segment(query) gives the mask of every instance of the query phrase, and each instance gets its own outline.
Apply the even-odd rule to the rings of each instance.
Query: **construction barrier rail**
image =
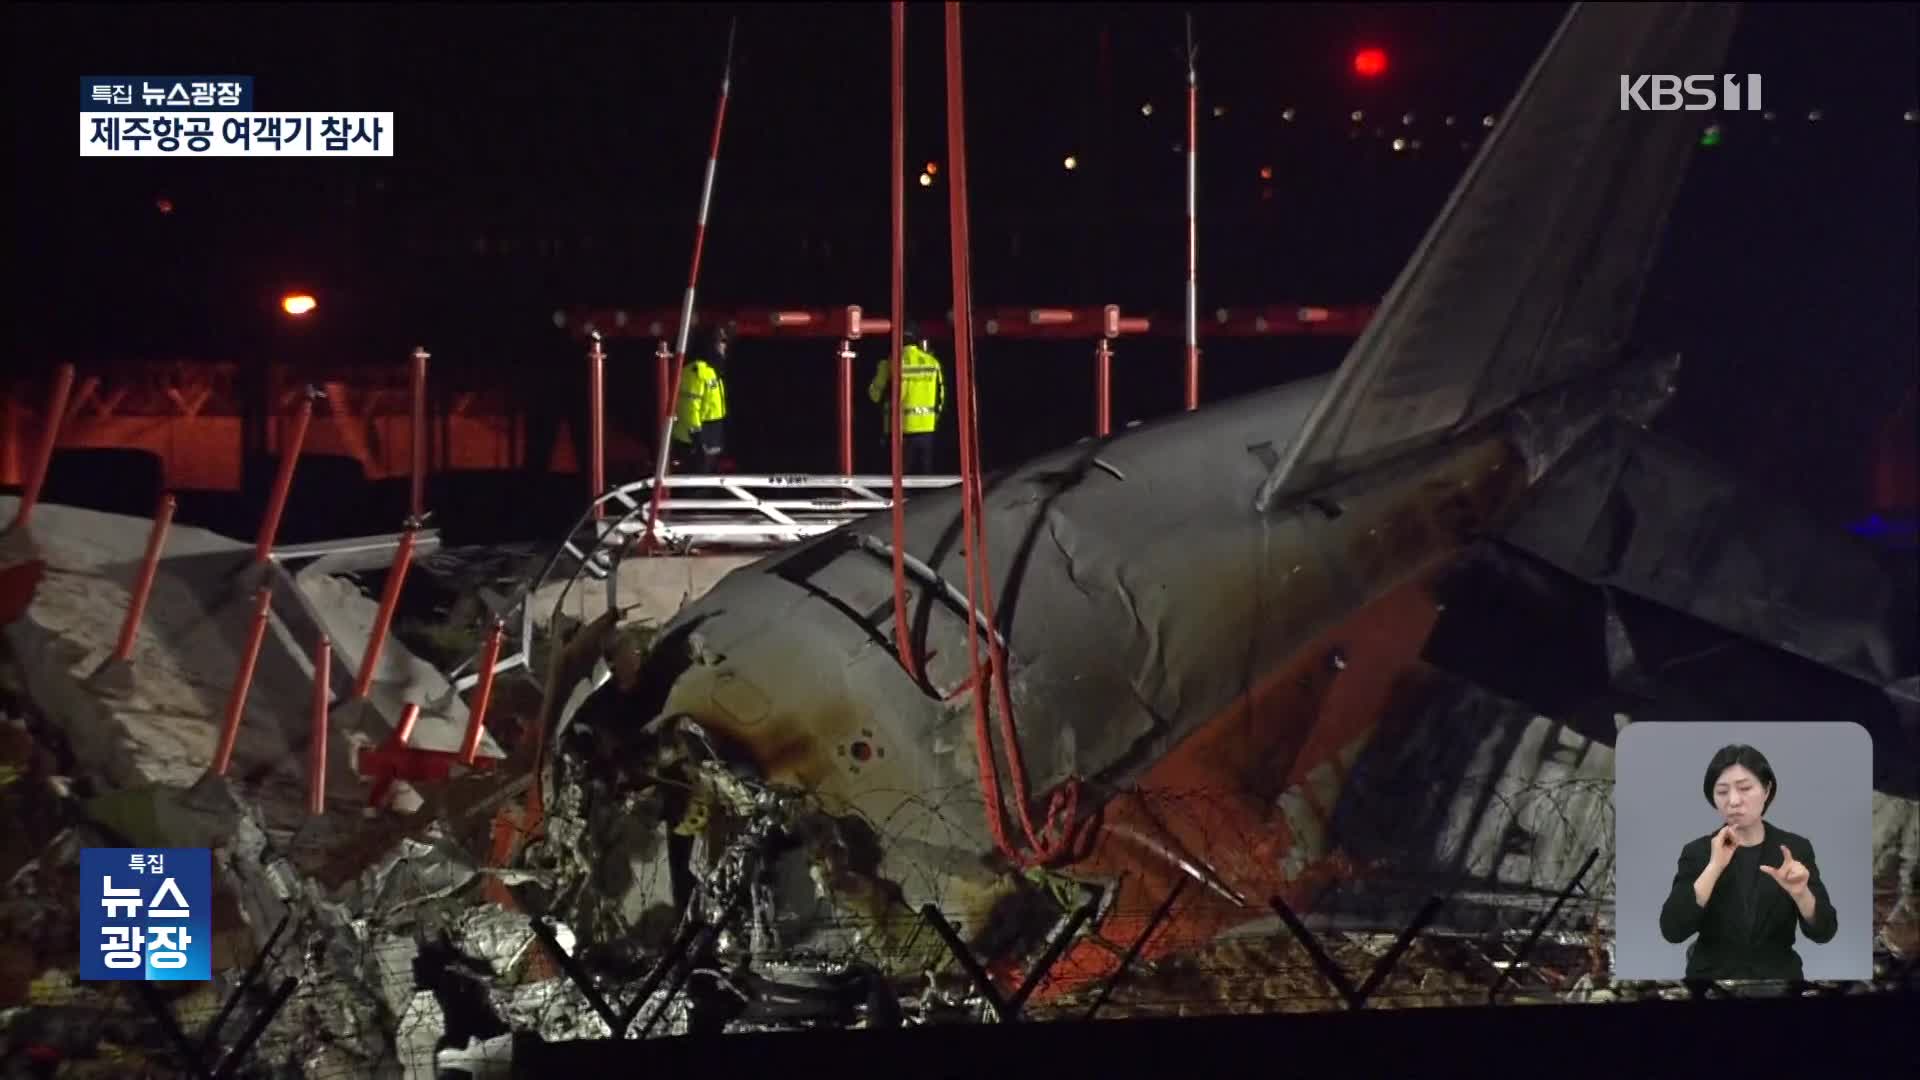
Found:
[[[1372,304],[1314,304],[1284,303],[1235,306],[1200,313],[1201,332],[1208,338],[1255,338],[1285,336],[1357,336],[1376,310]],[[695,326],[726,325],[738,339],[828,340],[886,333],[891,325],[889,317],[868,315],[855,305],[850,316],[848,308],[739,308],[700,310],[693,316]],[[989,338],[1090,341],[1104,332],[1109,304],[1059,308],[1006,306],[976,309],[976,332]],[[678,309],[617,309],[578,307],[554,312],[552,323],[584,340],[597,332],[609,340],[655,340],[674,332],[681,318]],[[1160,313],[1134,315],[1114,333],[1130,336],[1184,337],[1184,317]],[[936,340],[952,340],[952,320],[948,312],[915,320],[922,333]]]

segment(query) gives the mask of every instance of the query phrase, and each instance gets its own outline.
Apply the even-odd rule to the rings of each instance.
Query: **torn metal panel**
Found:
[[[490,989],[489,996],[493,1009],[514,1032],[536,1034],[548,1042],[606,1038],[612,1034],[576,985],[563,978]],[[684,1031],[684,1006],[672,1010],[656,1032],[679,1034]]]
[[[1581,732],[1463,684],[1440,682],[1429,703],[1382,729],[1355,760],[1330,820],[1328,842],[1381,872],[1330,887],[1316,897],[1310,923],[1397,930],[1410,906],[1436,893],[1449,899],[1433,925],[1441,932],[1477,934],[1524,928],[1550,904],[1592,851],[1601,853],[1584,880],[1585,901],[1562,912],[1561,925],[1591,929],[1593,898],[1611,897],[1613,890],[1613,747]]]
[[[1738,634],[1750,636],[1882,686],[1920,671],[1920,642],[1910,606],[1901,611],[1895,582],[1878,553],[1843,534],[1822,527],[1803,511],[1778,505],[1735,480],[1727,470],[1659,436],[1626,424],[1609,424],[1598,430],[1538,485],[1506,534],[1511,542],[1586,580],[1628,591]]]

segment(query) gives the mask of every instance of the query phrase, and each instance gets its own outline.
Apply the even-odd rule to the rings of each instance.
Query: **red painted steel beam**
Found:
[[[225,776],[229,769],[252,680],[264,639],[270,614],[272,588],[263,584],[256,593],[253,618],[247,644],[227,702],[220,738],[211,767],[213,775]]]
[[[331,650],[330,639],[323,634],[316,645],[312,697],[308,773],[308,812],[310,816],[321,816],[325,810],[328,726],[330,698]]]
[[[11,528],[23,528],[28,525],[41,493],[67,412],[67,407],[75,376],[75,365],[68,363],[59,366],[46,410],[42,437]]]
[[[1373,313],[1373,305],[1270,304],[1231,309],[1222,320],[1220,310],[1212,313],[1207,332],[1210,337],[1357,336]],[[739,340],[830,340],[888,333],[890,320],[863,315],[854,334],[844,309],[812,308],[742,308],[699,312],[695,318],[697,324],[731,323]],[[1101,332],[1103,307],[1060,308],[1003,306],[976,309],[977,333],[1004,339],[1086,340]],[[666,309],[639,312],[581,308],[567,313],[567,324],[581,337],[594,330],[609,338],[659,338],[676,330],[678,313]],[[1157,337],[1185,337],[1181,317],[1159,313],[1134,314],[1126,333]],[[951,319],[944,314],[915,320],[924,333],[936,340],[951,340]]]

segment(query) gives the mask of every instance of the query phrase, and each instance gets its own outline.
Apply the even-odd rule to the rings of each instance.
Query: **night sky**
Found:
[[[14,6],[9,10],[14,126],[14,355],[24,360],[253,359],[288,348],[273,302],[296,284],[320,294],[326,322],[301,349],[398,362],[417,339],[463,374],[573,364],[579,348],[551,327],[553,309],[578,304],[674,307],[683,287],[729,15],[739,16],[739,49],[701,293],[711,305],[887,304],[888,8],[881,4]],[[1695,163],[1642,312],[1640,339],[1685,351],[1684,389],[1666,427],[1743,474],[1839,518],[1860,508],[1872,432],[1915,381],[1920,205],[1917,163],[1915,5],[1749,4],[1726,70],[1764,73],[1773,122],[1740,115]],[[1201,305],[1373,302],[1385,291],[1466,163],[1481,116],[1501,110],[1566,8],[1560,4],[1242,5],[1194,7],[1202,90]],[[981,305],[1106,303],[1178,313],[1184,277],[1182,10],[1173,5],[975,5],[965,8],[975,297]],[[79,159],[72,113],[80,75],[251,73],[259,110],[393,110],[398,157],[377,160]],[[1087,430],[1084,347],[998,344],[983,357],[985,444],[999,462],[1070,441]],[[789,347],[735,357],[735,416],[767,419],[737,439],[748,467],[825,468],[830,460],[830,367]],[[945,158],[942,9],[916,4],[909,12],[909,171]],[[1209,347],[1206,396],[1218,397],[1331,366],[1342,345],[1278,339]],[[931,189],[909,183],[909,308],[935,314],[949,307],[945,170]],[[1152,416],[1178,401],[1178,340],[1127,342],[1117,377],[1117,419]],[[1363,44],[1387,51],[1387,76],[1363,82],[1349,64]],[[794,417],[794,394],[820,397],[819,409]],[[1392,152],[1395,135],[1421,139],[1420,151]]]

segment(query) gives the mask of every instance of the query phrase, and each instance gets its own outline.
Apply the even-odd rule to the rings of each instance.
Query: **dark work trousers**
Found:
[[[937,434],[932,432],[921,434],[907,434],[902,437],[902,455],[903,475],[927,475],[933,473],[936,440]],[[882,433],[880,473],[891,476],[892,466],[892,448],[891,435]]]
[[[691,432],[691,444],[675,442],[675,451],[672,462],[677,472],[701,475],[714,473],[720,455],[724,449],[724,420],[705,422],[700,429]]]
[[[905,474],[926,475],[933,473],[936,432],[903,435],[903,465]]]

